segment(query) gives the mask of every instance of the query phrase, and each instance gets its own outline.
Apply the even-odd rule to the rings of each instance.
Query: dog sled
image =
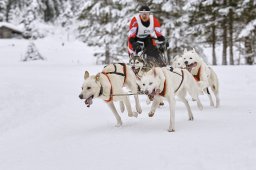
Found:
[[[131,67],[135,66],[137,60],[143,63],[143,68],[147,70],[149,70],[153,67],[163,67],[168,65],[168,58],[167,53],[168,43],[164,42],[157,41],[157,39],[149,36],[147,37],[137,41],[139,43],[141,50],[141,51],[135,54],[131,54],[129,64],[133,66]],[[151,43],[153,39],[154,41],[155,39],[156,46],[155,46]]]

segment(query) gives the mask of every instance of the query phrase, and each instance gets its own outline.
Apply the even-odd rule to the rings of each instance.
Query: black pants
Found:
[[[150,41],[145,41],[144,44],[144,50],[146,55],[144,56],[146,56],[145,60],[147,63],[151,63],[154,65],[152,66],[157,66],[162,67],[166,66],[166,65],[164,61],[163,56],[157,48],[158,47],[154,46],[152,40]]]

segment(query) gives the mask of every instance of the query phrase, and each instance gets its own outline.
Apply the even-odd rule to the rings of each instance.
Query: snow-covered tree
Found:
[[[238,5],[239,5],[238,11],[239,13],[239,24],[242,26],[239,33],[238,38],[243,42],[242,47],[240,50],[245,59],[245,63],[250,65],[254,64],[254,59],[256,56],[256,2],[253,0],[247,0],[245,1],[240,1]]]
[[[0,22],[6,21],[7,6],[7,0],[1,0],[0,3]]]
[[[30,42],[29,44],[23,60],[21,61],[25,61],[40,60],[45,60],[45,58],[41,55],[37,49],[35,44],[34,42]]]
[[[80,38],[85,42],[90,45],[102,47],[105,49],[105,63],[111,63],[114,56],[116,56],[126,48],[128,27],[128,17],[126,17],[132,5],[125,8],[129,2],[129,1],[108,0],[100,1],[95,0],[91,0],[86,2],[80,17],[78,18],[82,21],[79,29],[80,29],[81,34]]]

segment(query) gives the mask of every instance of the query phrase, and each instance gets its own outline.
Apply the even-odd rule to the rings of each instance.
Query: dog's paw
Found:
[[[137,111],[140,115],[142,112],[142,110],[140,106],[139,106],[137,107],[136,108]]]
[[[153,117],[154,116],[154,112],[149,112],[148,115],[149,117]]]
[[[133,113],[128,113],[129,118],[130,117],[133,117]]]
[[[133,117],[137,117],[136,118],[138,117],[138,113],[137,112],[133,112]]]
[[[115,126],[115,127],[119,127],[122,126],[122,122],[118,122]]]
[[[175,132],[175,129],[168,129],[168,132]]]
[[[193,115],[192,117],[189,118],[189,121],[193,121],[194,119]]]

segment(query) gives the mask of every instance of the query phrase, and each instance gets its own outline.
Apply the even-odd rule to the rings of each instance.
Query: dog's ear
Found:
[[[186,47],[184,50],[184,53],[188,52],[187,51]]]
[[[95,80],[98,81],[99,81],[100,75],[100,73],[99,73],[95,76]]]
[[[153,67],[153,74],[155,78],[157,74],[156,72],[156,68],[154,67]]]
[[[85,71],[84,76],[85,81],[89,76],[89,72],[87,71]]]
[[[175,61],[182,56],[177,55],[174,57],[174,61]]]
[[[196,52],[195,49],[196,48],[193,48],[193,52]]]

